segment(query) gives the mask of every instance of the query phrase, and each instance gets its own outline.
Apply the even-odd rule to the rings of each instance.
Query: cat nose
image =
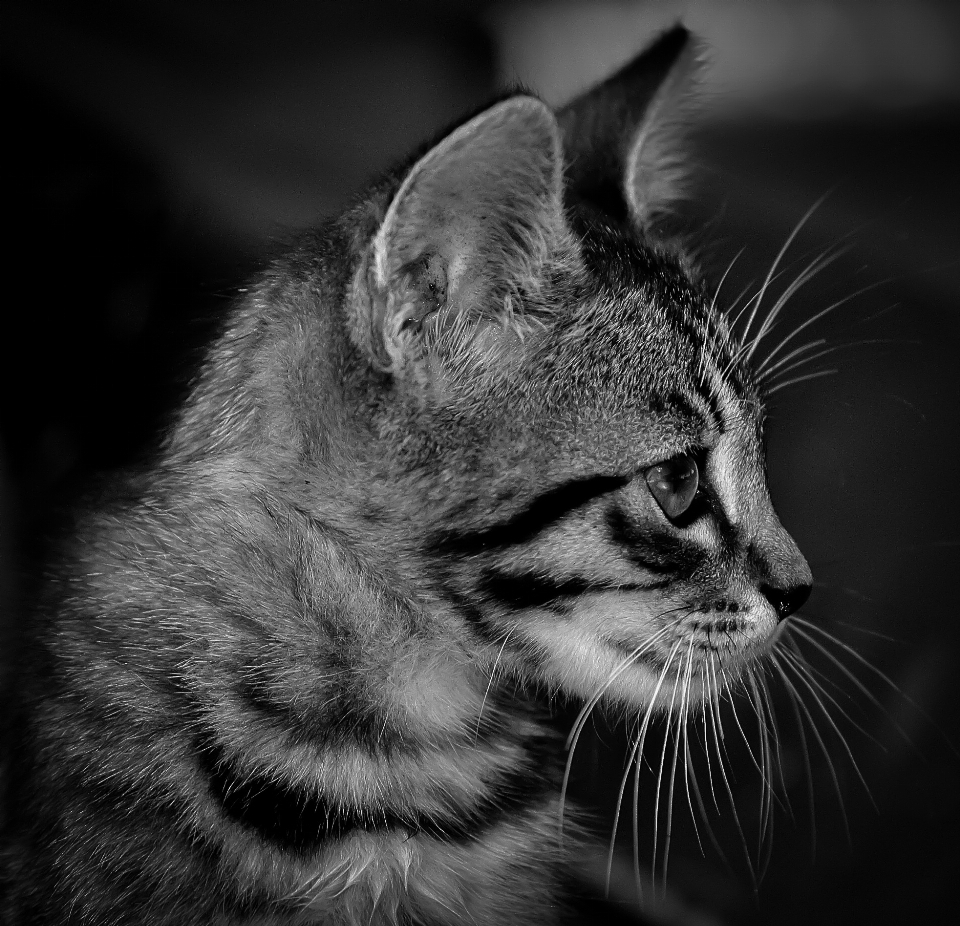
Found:
[[[784,588],[780,588],[767,584],[760,585],[760,590],[777,612],[778,619],[782,620],[799,610],[809,598],[812,588],[811,583],[803,583]]]

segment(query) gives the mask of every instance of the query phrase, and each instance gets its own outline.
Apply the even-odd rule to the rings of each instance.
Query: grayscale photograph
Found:
[[[0,65],[5,83],[4,328],[0,348],[0,925],[37,926],[901,926],[953,920],[960,860],[960,481],[949,475],[960,454],[960,3],[934,0],[9,0],[0,8]]]

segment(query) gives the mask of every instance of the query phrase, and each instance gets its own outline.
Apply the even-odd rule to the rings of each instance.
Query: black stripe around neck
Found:
[[[228,817],[278,847],[299,853],[315,852],[329,841],[342,838],[356,831],[377,832],[402,831],[410,835],[422,835],[448,842],[462,842],[478,839],[489,829],[539,803],[558,789],[558,776],[548,770],[557,768],[557,761],[546,763],[543,756],[531,754],[523,765],[512,767],[485,784],[483,791],[470,806],[457,806],[451,802],[443,813],[420,811],[397,811],[381,806],[350,806],[331,801],[318,791],[308,791],[259,773],[242,771],[236,760],[228,757],[211,734],[199,737],[196,746],[202,769],[208,780],[210,792]],[[531,753],[544,751],[535,747]]]

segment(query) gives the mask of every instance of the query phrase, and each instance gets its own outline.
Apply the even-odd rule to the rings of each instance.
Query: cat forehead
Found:
[[[716,405],[722,397],[729,404],[756,397],[748,370],[744,368],[724,316],[680,253],[649,245],[628,235],[605,232],[600,237],[584,237],[582,284],[561,295],[561,315],[545,345],[550,369],[558,388],[583,389],[585,395],[649,401],[659,407],[671,393],[706,393]]]
[[[615,227],[605,224],[583,228],[579,236],[583,289],[583,304],[572,309],[581,323],[595,331],[610,329],[628,344],[672,343],[679,348],[688,343],[695,345],[702,341],[701,324],[710,310],[705,289],[680,250],[653,243],[626,227]]]
[[[651,455],[663,454],[664,448],[711,447],[730,431],[751,435],[750,443],[759,444],[762,413],[758,392],[724,317],[679,256],[648,249],[636,241],[616,244],[607,236],[602,257],[585,249],[589,281],[566,296],[561,318],[535,351],[527,382],[546,421],[559,421],[572,435],[564,440],[590,447],[602,442],[612,459]]]

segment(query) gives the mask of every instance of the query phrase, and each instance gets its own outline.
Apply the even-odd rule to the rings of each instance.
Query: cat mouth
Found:
[[[747,621],[732,618],[707,621],[696,621],[684,628],[668,642],[649,648],[635,638],[615,637],[605,639],[604,643],[635,665],[661,671],[693,658],[707,659],[747,657],[755,650],[760,642],[747,633]]]

